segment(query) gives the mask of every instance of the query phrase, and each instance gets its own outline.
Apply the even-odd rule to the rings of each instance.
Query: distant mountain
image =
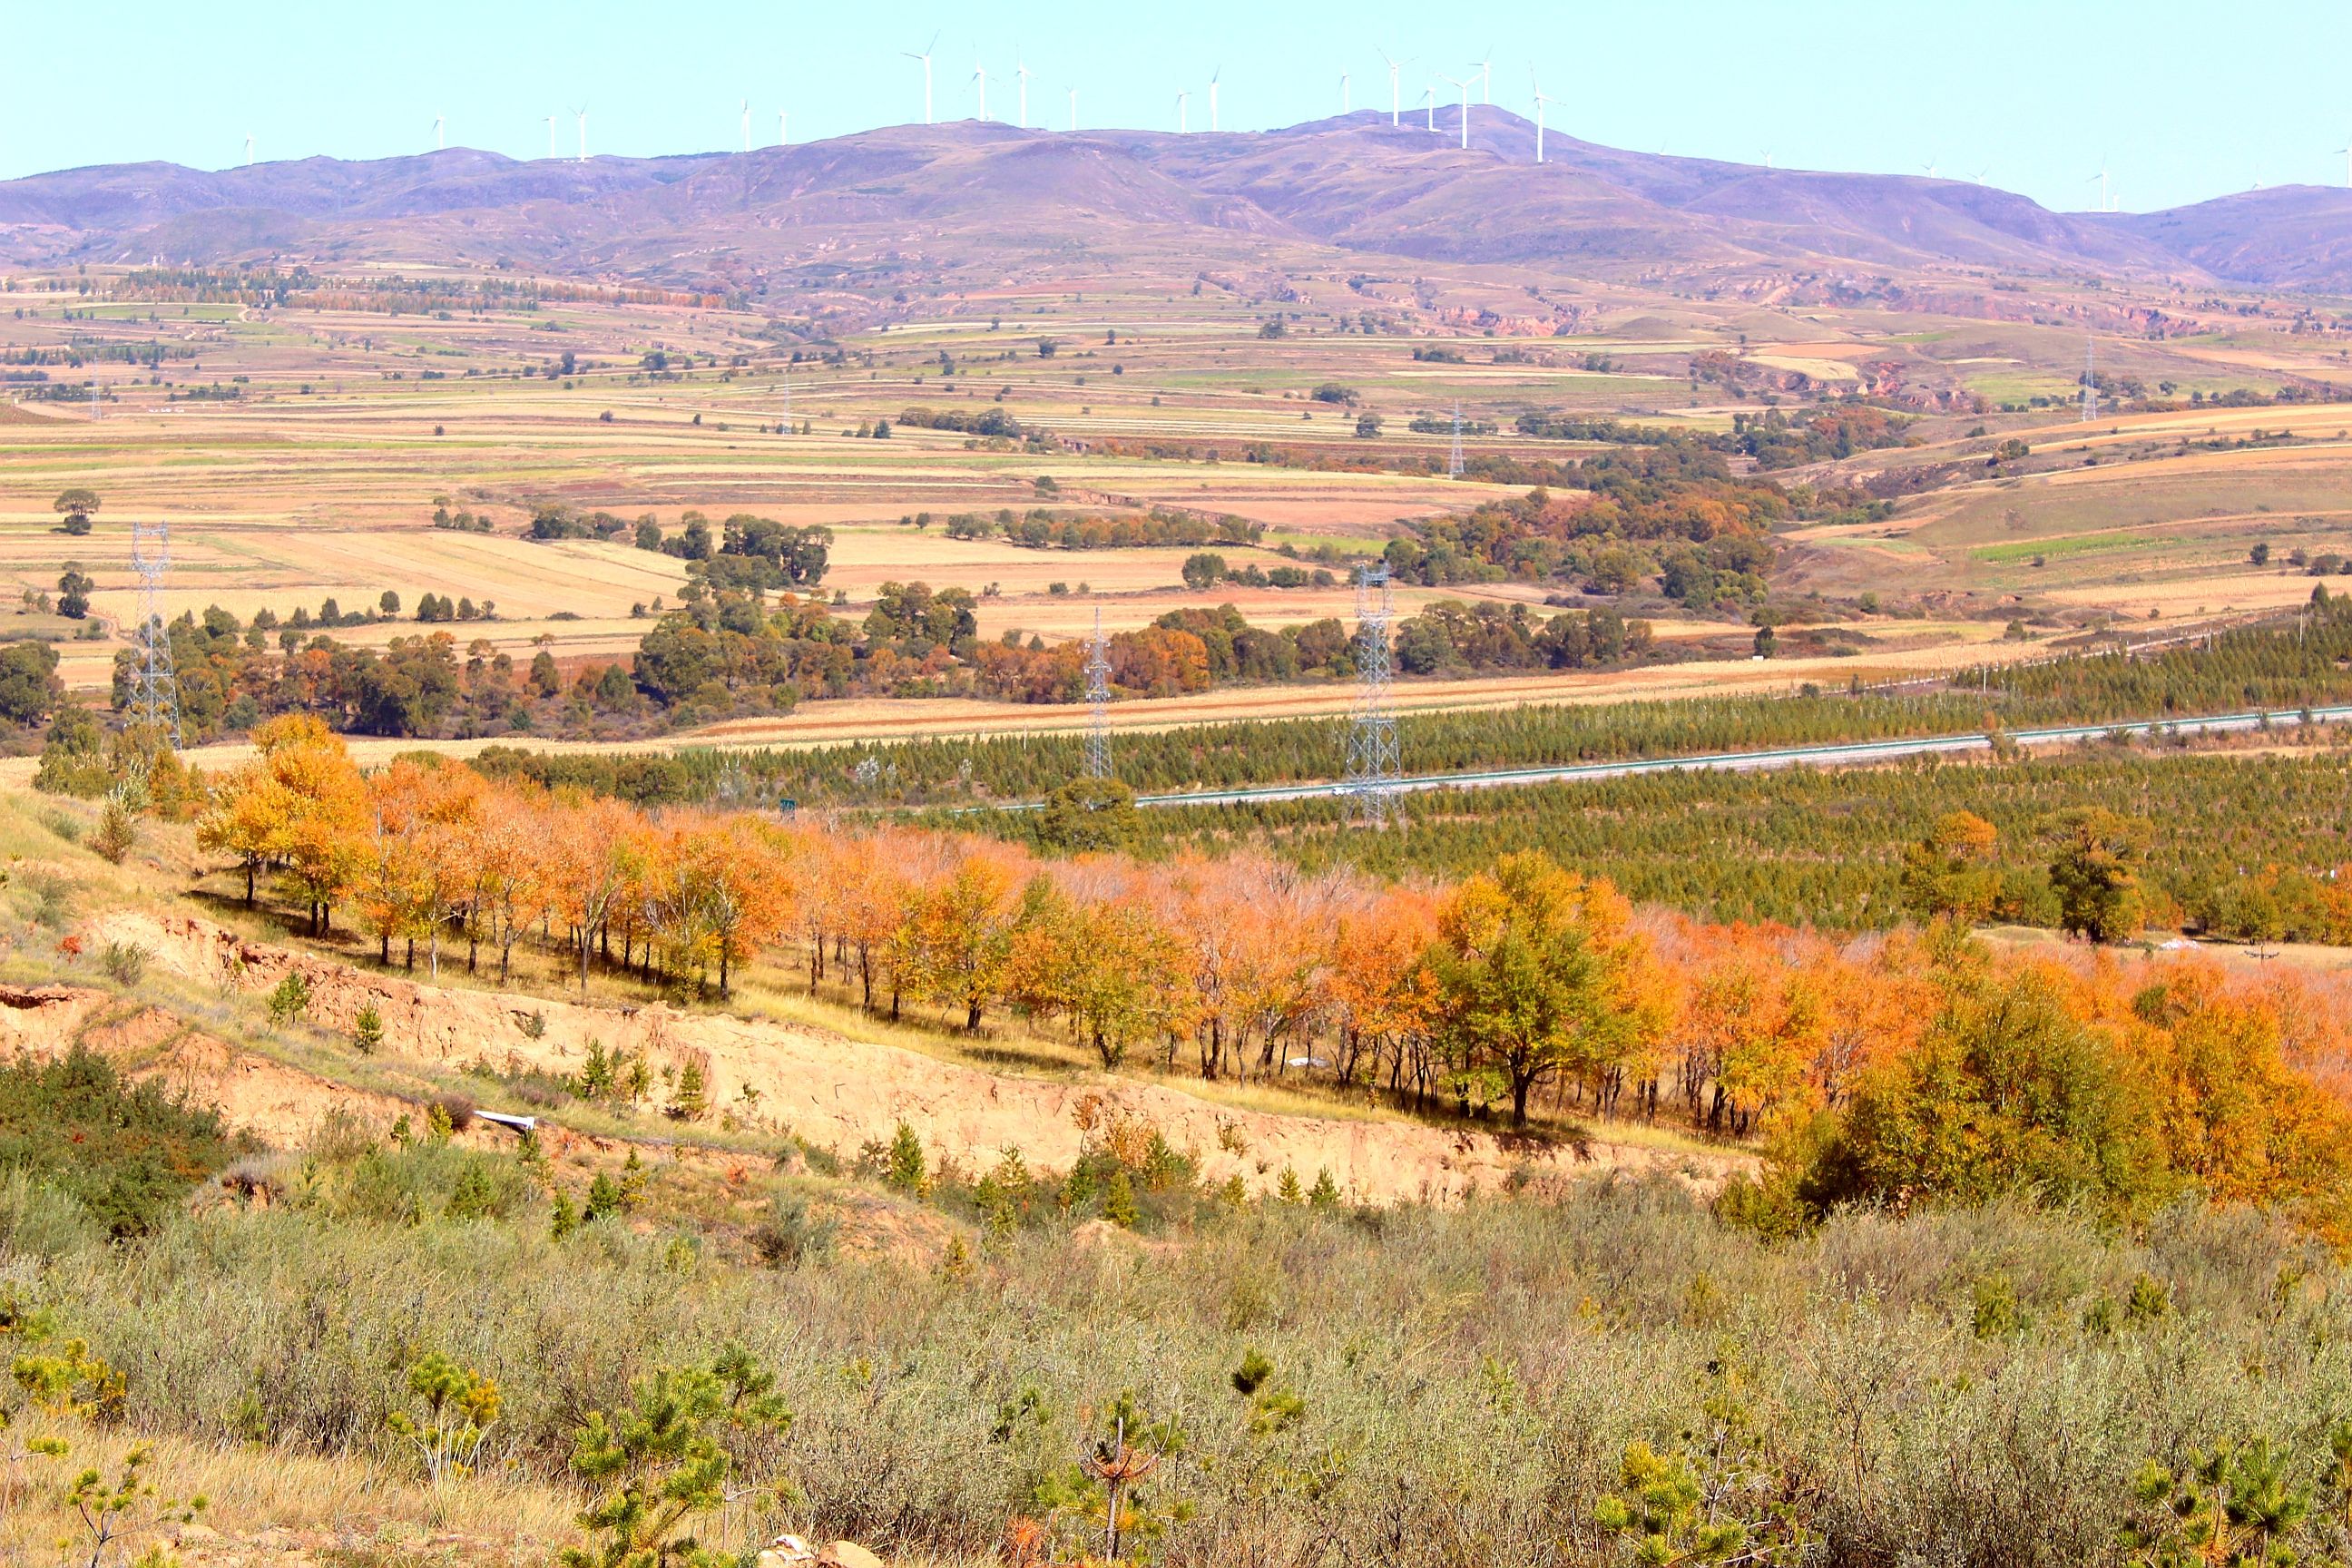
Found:
[[[98,166],[0,183],[0,258],[18,266],[88,260],[509,260],[543,269],[682,280],[801,266],[831,252],[953,267],[975,257],[1066,256],[1124,239],[1159,239],[1196,249],[1206,262],[1232,237],[1307,241],[1401,258],[1538,263],[1612,274],[1653,268],[2083,270],[2293,287],[2352,288],[2352,193],[2289,186],[2151,215],[2059,215],[2012,194],[1958,181],[1776,169],[1610,149],[1550,132],[1538,166],[1531,122],[1482,105],[1464,149],[1457,108],[1394,124],[1370,110],[1262,133],[1050,132],[979,121],[886,129],[796,147],[656,159],[517,160],[464,148],[362,163],[319,158],[205,173],[163,163]]]
[[[2297,184],[2241,193],[2166,211],[2114,216],[2105,221],[2186,259],[2213,276],[2239,282],[2291,289],[2352,292],[2352,189]]]

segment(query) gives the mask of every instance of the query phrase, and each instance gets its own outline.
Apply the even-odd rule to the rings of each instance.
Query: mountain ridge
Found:
[[[1531,121],[1479,105],[1464,148],[1458,108],[1395,126],[1371,110],[1260,132],[1047,132],[982,121],[894,127],[787,147],[655,158],[520,159],[466,147],[363,162],[316,157],[207,172],[156,162],[65,170],[0,183],[0,258],[17,266],[142,260],[514,260],[550,269],[674,275],[683,255],[724,248],[752,264],[783,264],[812,245],[926,225],[1015,251],[1055,248],[1069,226],[1214,241],[1218,236],[1309,242],[1381,256],[1625,269],[1659,265],[1729,268],[1975,268],[2030,272],[2087,271],[2259,288],[2352,290],[2352,191],[2289,185],[2143,215],[2060,214],[1998,187],[1919,176],[1789,170],[1613,149],[1549,130],[1538,165]]]

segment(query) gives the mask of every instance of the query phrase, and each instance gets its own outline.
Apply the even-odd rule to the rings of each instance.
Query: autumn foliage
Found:
[[[2233,980],[2204,960],[2132,964],[2083,949],[2030,958],[1996,957],[1952,921],[1853,942],[1775,926],[1721,926],[1633,907],[1608,883],[1521,851],[1455,884],[1379,883],[1349,870],[1313,873],[1257,855],[1040,858],[1018,847],[963,835],[689,808],[658,812],[420,757],[365,775],[316,719],[289,717],[261,728],[262,755],[219,784],[197,826],[202,846],[234,858],[252,896],[266,873],[318,932],[343,908],[377,941],[380,959],[437,966],[461,942],[469,970],[533,942],[557,952],[583,992],[599,972],[674,990],[729,992],[750,965],[898,1017],[910,1003],[971,1032],[1009,1013],[1066,1033],[1108,1069],[1147,1066],[1216,1079],[1297,1079],[1465,1115],[1671,1117],[1722,1136],[1763,1138],[1781,1151],[1779,1202],[1910,1204],[2023,1191],[2135,1212],[2188,1191],[2298,1207],[2333,1229],[2352,1164],[2352,1059],[2340,997],[2318,982]],[[1969,913],[1987,834],[1973,817],[1942,823],[1912,868],[1929,900]]]

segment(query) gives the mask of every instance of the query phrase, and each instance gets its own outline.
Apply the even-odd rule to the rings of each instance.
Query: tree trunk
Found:
[[[245,904],[249,908],[255,904],[255,889],[256,867],[249,861],[245,868],[246,879]]]
[[[977,1001],[972,1001],[968,1004],[967,1017],[965,1027],[967,1033],[977,1032],[981,1024],[982,1013],[982,1005]]]

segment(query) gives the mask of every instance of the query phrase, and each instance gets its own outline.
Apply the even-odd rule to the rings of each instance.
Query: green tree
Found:
[[[2139,866],[2153,832],[2150,823],[2098,806],[2083,806],[2060,813],[2049,834],[2053,851],[2048,875],[2059,900],[2061,930],[2099,942],[2115,942],[2137,933],[2142,924],[2143,899]]]
[[[576,1517],[589,1542],[562,1551],[559,1561],[567,1568],[730,1568],[736,1557],[702,1545],[687,1530],[692,1521],[719,1508],[728,1497],[732,1461],[719,1439],[724,1432],[782,1433],[793,1418],[774,1390],[775,1375],[762,1369],[743,1347],[729,1344],[709,1366],[659,1370],[632,1384],[632,1405],[617,1413],[593,1412],[578,1433],[570,1463],[574,1473],[600,1489],[602,1496]]]
[[[1062,854],[1112,851],[1126,847],[1132,841],[1138,823],[1134,792],[1117,779],[1078,777],[1052,791],[1038,819],[1036,830],[1039,843]]]
[[[2132,1489],[2144,1515],[2123,1531],[2123,1544],[2137,1551],[2135,1568],[2284,1568],[2300,1560],[2286,1540],[2311,1514],[2312,1491],[2290,1479],[2291,1449],[2273,1448],[2267,1437],[2258,1436],[2246,1443],[2223,1443],[2209,1452],[2197,1454],[2177,1473],[2151,1459],[2136,1479]]]
[[[1905,850],[1901,885],[1906,905],[1923,919],[1951,918],[1972,925],[1987,918],[2000,895],[2000,878],[1995,861],[2000,836],[1991,824],[1968,811],[1958,809],[1939,816],[1927,837]]]
[[[1664,1026],[1665,1012],[1654,987],[1647,948],[1629,928],[1630,910],[1611,887],[1575,878],[1538,850],[1509,854],[1458,889],[1441,917],[1439,939],[1428,957],[1437,995],[1435,1031],[1460,1075],[1499,1075],[1512,1103],[1514,1126],[1525,1125],[1530,1090],[1563,1068],[1592,1067],[1618,1059],[1649,1043]]]
[[[59,659],[55,650],[44,643],[21,640],[0,645],[0,721],[23,725],[38,724],[58,708],[65,696],[65,687],[57,673]]]
[[[436,1352],[409,1368],[405,1386],[415,1406],[393,1410],[386,1422],[391,1430],[407,1440],[419,1456],[430,1485],[437,1490],[451,1480],[468,1473],[500,1411],[503,1399],[494,1381]]]
[[[84,487],[71,487],[63,491],[53,503],[53,510],[61,515],[60,531],[70,536],[88,535],[91,531],[91,515],[100,509],[100,499],[97,491]]]
[[[79,563],[68,561],[58,580],[59,597],[57,603],[58,614],[69,619],[82,619],[88,616],[89,605],[89,595],[96,586],[94,580],[82,572]]]

